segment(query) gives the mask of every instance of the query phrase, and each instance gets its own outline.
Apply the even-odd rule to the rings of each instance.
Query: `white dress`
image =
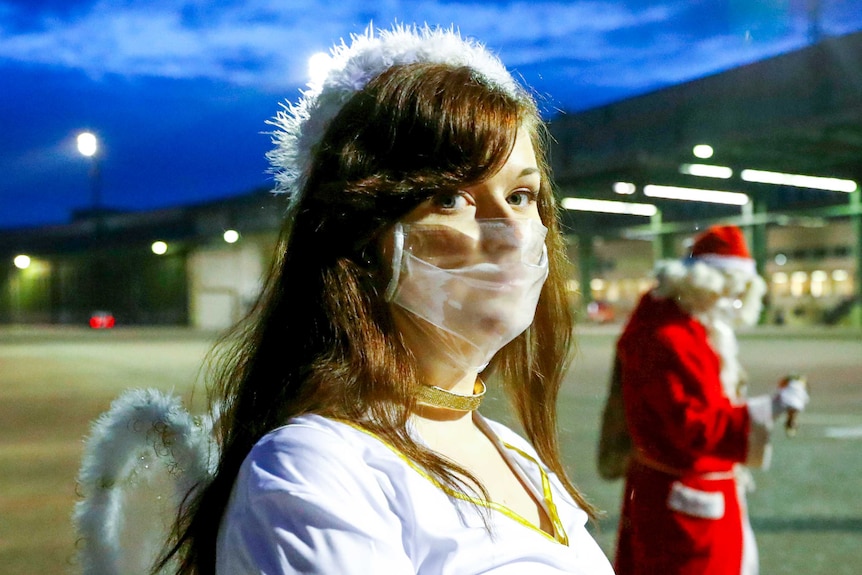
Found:
[[[307,414],[262,437],[243,463],[220,527],[217,549],[217,574],[224,575],[259,573],[271,575],[292,574],[466,575],[484,573],[520,575],[571,574],[613,574],[609,561],[585,528],[587,516],[566,493],[556,477],[537,463],[538,456],[527,442],[505,426],[476,417],[491,439],[501,441],[505,457],[522,473],[540,501],[544,500],[552,518],[558,518],[555,536],[550,536],[503,506],[495,505],[486,510],[492,524],[490,533],[472,502],[451,497],[427,474],[379,438],[348,423]]]

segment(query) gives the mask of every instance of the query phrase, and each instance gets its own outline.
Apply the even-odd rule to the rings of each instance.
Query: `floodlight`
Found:
[[[630,195],[635,193],[636,189],[635,184],[628,182],[624,182],[620,181],[614,183],[612,187],[613,191],[618,194],[623,195]]]
[[[741,170],[740,177],[745,181],[817,189],[848,193],[855,192],[858,188],[856,181],[836,178],[784,173],[750,169]]]
[[[679,173],[702,177],[707,177],[723,179],[728,179],[733,176],[733,171],[730,167],[704,164],[682,164],[679,168]]]
[[[749,201],[749,197],[743,193],[715,190],[658,185],[644,185],[644,195],[650,197],[723,204],[745,206]]]
[[[13,260],[15,267],[22,270],[26,269],[30,266],[31,262],[31,258],[26,255],[22,254],[16,256]]]
[[[77,137],[77,146],[78,150],[83,156],[90,157],[94,156],[98,149],[98,142],[96,136],[90,132],[82,132]]]
[[[654,216],[658,211],[655,205],[648,204],[579,198],[565,197],[561,203],[562,207],[569,210],[621,214],[627,215],[648,216]]]
[[[698,144],[693,147],[692,151],[693,155],[697,157],[702,159],[706,159],[712,157],[714,153],[714,149],[710,145],[704,144]]]

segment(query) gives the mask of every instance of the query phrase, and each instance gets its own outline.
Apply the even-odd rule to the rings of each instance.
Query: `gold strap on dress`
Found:
[[[542,477],[542,481],[545,501],[549,509],[550,519],[555,531],[552,535],[543,530],[504,505],[492,501],[470,496],[465,493],[458,491],[442,483],[419,464],[408,457],[382,437],[355,422],[342,419],[334,419],[378,440],[409,466],[450,497],[495,510],[524,526],[552,541],[568,546],[568,538],[558,514],[556,506],[553,501],[553,495],[547,474],[536,460],[517,448],[506,443],[501,443],[504,447],[511,448],[536,464]]]
[[[534,464],[539,471],[541,477],[543,494],[543,498],[548,516],[554,530],[554,538],[560,543],[567,546],[569,543],[567,534],[558,513],[557,507],[554,501],[550,480],[547,474],[540,463],[534,458],[522,450],[510,444],[504,442],[503,446],[516,452],[520,455]]]

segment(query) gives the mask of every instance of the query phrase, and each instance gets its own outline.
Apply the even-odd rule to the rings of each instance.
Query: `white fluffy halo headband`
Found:
[[[369,81],[393,66],[423,62],[438,63],[470,67],[485,81],[514,96],[523,97],[527,94],[517,83],[499,59],[478,42],[463,37],[453,28],[431,28],[427,24],[421,27],[396,24],[390,29],[375,29],[370,25],[363,34],[352,35],[349,46],[343,41],[331,49],[328,67],[322,80],[309,83],[296,104],[287,102],[269,123],[276,128],[271,134],[276,147],[267,154],[276,180],[275,191],[290,194],[290,205],[295,205],[309,172],[315,150],[330,122],[353,94],[363,89]]]

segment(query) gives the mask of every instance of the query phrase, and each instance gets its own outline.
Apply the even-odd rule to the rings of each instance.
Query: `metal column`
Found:
[[[752,256],[755,260],[758,273],[765,278],[768,255],[767,228],[766,221],[768,221],[767,206],[765,201],[756,200],[752,198],[752,211],[755,216],[754,220],[750,225],[750,237]]]
[[[652,247],[653,255],[653,267],[659,260],[674,259],[680,257],[680,254],[674,253],[673,238],[672,232],[663,225],[661,211],[657,211],[651,218],[650,225],[653,235]]]
[[[855,263],[854,282],[854,289],[855,303],[850,314],[850,324],[855,327],[862,327],[862,190],[858,188],[850,194],[849,202],[850,206],[850,218],[851,222],[853,254]]]
[[[590,283],[592,278],[592,273],[594,261],[593,236],[590,234],[578,234],[577,239],[579,279],[581,296],[578,308],[579,316],[585,319],[587,306],[592,300]]]

